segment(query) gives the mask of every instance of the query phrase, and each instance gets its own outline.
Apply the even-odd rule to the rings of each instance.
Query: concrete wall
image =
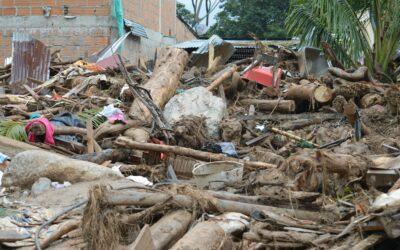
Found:
[[[0,63],[1,65],[5,58],[11,56],[11,41],[13,32],[20,32],[32,34],[35,38],[40,40],[50,47],[52,51],[59,49],[61,50],[61,55],[65,60],[76,59],[80,57],[85,57],[103,48],[109,44],[111,31],[109,24],[112,19],[108,16],[78,16],[73,19],[66,19],[61,16],[55,16],[48,18],[41,16],[0,16]]]
[[[122,56],[129,60],[132,64],[136,65],[140,57],[146,61],[149,60],[153,60],[157,49],[159,47],[167,46],[176,44],[176,39],[174,38],[166,37],[158,32],[148,29],[146,31],[148,38],[139,37],[131,35],[126,39],[123,45],[122,50]],[[117,38],[117,30],[114,26],[111,31],[114,42]]]

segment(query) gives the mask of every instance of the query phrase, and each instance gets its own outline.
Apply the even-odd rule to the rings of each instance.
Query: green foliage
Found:
[[[216,24],[211,27],[209,31],[209,35],[216,34],[225,38],[242,39],[249,38],[248,33],[251,32],[261,39],[283,39],[287,37],[284,25],[286,16],[289,9],[289,0],[222,0],[222,11],[217,15]]]
[[[193,13],[192,13],[187,9],[186,8],[184,4],[177,2],[176,5],[177,16],[178,16],[186,22],[189,26],[194,27],[195,25],[195,18]]]
[[[93,128],[97,128],[103,123],[107,121],[107,118],[99,114],[102,110],[101,108],[98,108],[94,109],[88,109],[81,112],[76,115],[80,118],[80,119],[86,123],[87,123],[88,120],[92,119]]]
[[[396,51],[400,44],[400,4],[400,0],[338,0],[334,1],[330,0],[291,0],[291,6],[290,13],[286,20],[286,26],[289,34],[300,38],[302,44],[305,45],[320,47],[322,42],[326,42],[331,45],[333,50],[341,61],[347,66],[356,66],[362,57],[370,70],[378,75],[385,75],[394,70],[389,68],[390,62],[395,55]],[[370,38],[365,27],[369,22],[372,26],[372,39],[375,46],[370,46]]]
[[[0,122],[0,135],[11,138],[12,139],[20,141],[27,141],[27,135],[25,131],[25,125],[23,122],[9,121],[4,121]]]

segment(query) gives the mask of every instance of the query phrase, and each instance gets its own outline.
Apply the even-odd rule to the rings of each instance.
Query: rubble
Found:
[[[314,48],[305,48],[295,51],[285,47],[260,45],[252,58],[229,63],[234,47],[214,35],[195,50],[185,49],[185,44],[159,49],[155,63],[144,63],[134,66],[112,51],[94,56],[102,59],[100,64],[87,59],[68,62],[50,56],[49,76],[36,79],[27,74],[25,81],[10,83],[16,68],[14,64],[0,68],[0,85],[6,92],[0,94],[0,147],[1,192],[4,215],[0,220],[0,245],[11,248],[26,247],[80,249],[326,249],[330,248],[359,249],[390,244],[400,236],[399,224],[400,156],[399,84],[385,84],[373,79],[367,67],[346,70],[336,58],[332,68],[321,51]]]

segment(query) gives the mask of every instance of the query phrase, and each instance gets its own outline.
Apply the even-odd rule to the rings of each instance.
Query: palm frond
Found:
[[[372,52],[368,40],[368,36],[364,26],[351,6],[346,0],[338,0],[334,1],[326,0],[310,0],[308,1],[297,1],[298,4],[293,6],[289,15],[286,21],[287,28],[290,34],[297,36],[301,39],[302,44],[310,45],[320,47],[322,42],[326,42],[330,44],[333,50],[337,53],[340,60],[347,66],[353,66],[361,57],[365,57],[367,63],[371,63],[371,58]]]
[[[88,109],[81,112],[76,115],[80,118],[80,119],[86,123],[87,123],[87,121],[91,119],[94,128],[98,128],[101,124],[107,121],[107,118],[99,114],[102,110],[101,108],[97,108],[93,109]]]
[[[313,15],[310,9],[304,6],[300,6],[293,10],[289,16],[287,20],[287,26],[288,32],[295,35],[299,37],[301,42],[301,45],[306,46],[321,47],[321,42],[326,42],[330,44],[332,48],[335,52],[339,60],[347,66],[355,66],[355,62],[353,60],[349,55],[346,50],[337,40],[334,34],[331,34],[326,28],[323,21],[317,16]]]
[[[21,141],[27,141],[27,135],[25,131],[25,125],[23,122],[9,121],[3,121],[1,122],[0,123],[0,135],[16,140]]]

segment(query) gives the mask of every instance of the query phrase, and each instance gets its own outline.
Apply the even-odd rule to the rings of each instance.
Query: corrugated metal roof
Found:
[[[146,38],[148,38],[147,34],[144,27],[141,25],[137,23],[130,20],[124,18],[124,22],[125,26],[129,28],[131,30],[132,34],[138,36]]]
[[[12,89],[13,93],[18,93],[20,88],[19,84],[25,81],[29,77],[42,81],[45,81],[49,79],[50,69],[50,51],[41,41],[34,39],[31,35],[22,33],[13,33],[12,44],[12,60],[11,77],[10,84],[13,84]],[[30,87],[35,87],[35,84],[32,82],[28,82]]]
[[[235,50],[234,46],[230,43],[225,41],[217,35],[213,35],[207,40],[194,40],[181,43],[174,46],[175,47],[183,49],[196,49],[191,53],[196,56],[192,58],[192,64],[200,66],[200,65],[204,65],[208,64],[208,55],[209,45],[213,45],[215,49],[214,57],[221,56],[222,58],[222,63],[226,63],[233,54]]]
[[[195,40],[187,41],[174,45],[174,47],[184,49],[192,49],[196,48],[196,49],[203,45],[205,42],[206,44],[208,40],[201,40],[197,39]]]

